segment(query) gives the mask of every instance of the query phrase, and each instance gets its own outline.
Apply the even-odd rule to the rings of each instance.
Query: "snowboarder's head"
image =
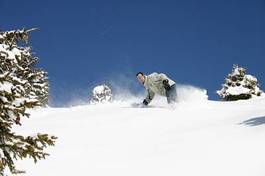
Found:
[[[138,72],[136,75],[136,76],[138,80],[141,84],[144,84],[145,80],[145,76],[143,72]]]

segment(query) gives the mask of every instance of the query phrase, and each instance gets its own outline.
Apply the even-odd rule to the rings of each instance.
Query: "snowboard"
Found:
[[[133,103],[132,102],[131,107],[136,108],[148,108],[148,106],[143,104],[144,103]]]

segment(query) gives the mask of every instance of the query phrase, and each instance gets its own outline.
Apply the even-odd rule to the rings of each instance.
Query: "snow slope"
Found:
[[[19,169],[25,169],[28,176],[71,176],[75,175],[84,176],[178,176],[265,176],[265,97],[261,97],[250,100],[233,102],[217,102],[205,100],[195,101],[182,101],[178,103],[175,109],[166,106],[164,99],[156,101],[148,108],[130,108],[130,102],[115,102],[111,104],[99,105],[86,105],[67,108],[47,108],[34,110],[30,119],[23,120],[23,126],[15,130],[24,134],[33,134],[37,132],[45,132],[53,134],[59,137],[55,147],[50,147],[48,151],[51,155],[45,160],[39,162],[35,165],[32,160],[18,161]]]

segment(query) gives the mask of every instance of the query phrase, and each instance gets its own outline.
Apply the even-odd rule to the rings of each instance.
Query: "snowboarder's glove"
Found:
[[[163,85],[164,87],[167,91],[170,90],[171,87],[170,87],[168,79],[164,79],[166,80],[163,80]]]
[[[148,103],[145,98],[143,101],[143,103],[146,107],[148,104]]]

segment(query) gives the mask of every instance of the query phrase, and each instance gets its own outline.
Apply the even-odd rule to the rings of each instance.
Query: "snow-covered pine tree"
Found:
[[[90,103],[94,104],[101,103],[111,102],[113,99],[112,91],[111,90],[107,85],[103,84],[104,85],[99,85],[95,87],[94,88],[92,92],[93,96],[92,94],[92,100],[91,98]]]
[[[260,96],[263,92],[264,91],[260,90],[257,78],[251,75],[247,75],[246,73],[246,69],[237,65],[234,65],[231,74],[228,74],[227,79],[226,77],[225,82],[223,85],[222,89],[217,91],[217,94],[224,100],[229,101],[233,101],[243,99],[249,99],[253,97],[254,96]]]
[[[0,175],[4,175],[4,172],[8,170],[13,173],[17,173],[14,160],[30,157],[36,162],[40,159],[44,159],[48,154],[44,152],[44,148],[55,143],[56,137],[45,134],[37,134],[34,136],[25,136],[19,135],[12,131],[13,125],[20,124],[21,126],[21,117],[29,117],[28,109],[38,106],[42,106],[46,104],[48,100],[49,85],[48,84],[47,73],[42,70],[34,67],[37,61],[37,57],[35,57],[31,51],[31,48],[27,45],[29,37],[29,32],[35,29],[29,30],[21,29],[23,30],[17,30],[2,32],[0,32]]]

